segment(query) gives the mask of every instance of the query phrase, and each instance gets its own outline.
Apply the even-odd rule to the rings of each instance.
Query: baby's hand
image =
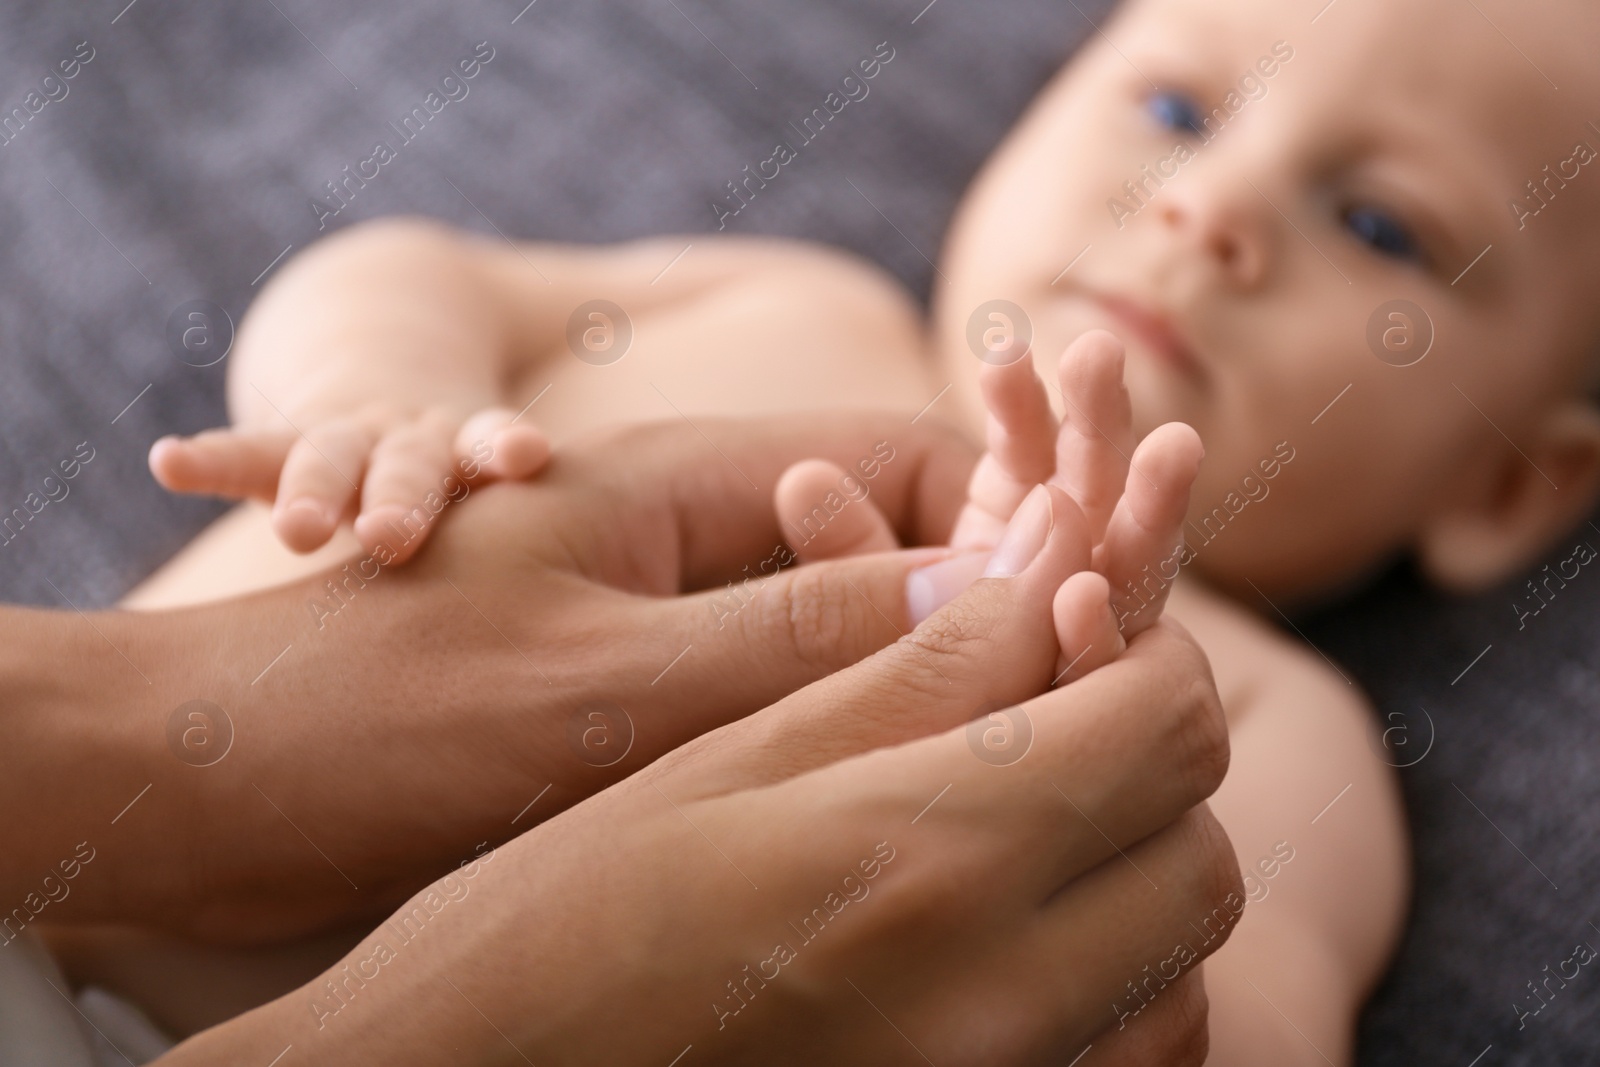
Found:
[[[1135,446],[1130,399],[1123,381],[1124,347],[1114,335],[1097,329],[1081,336],[1068,347],[1059,364],[1059,383],[1066,413],[1058,426],[1043,385],[1028,357],[1004,366],[984,364],[978,377],[988,410],[988,452],[981,458],[969,484],[969,498],[952,535],[952,547],[967,550],[992,548],[1025,495],[1042,480],[1062,488],[1082,510],[1093,547],[1091,568],[1106,578],[1123,636],[1130,638],[1153,624],[1160,615],[1178,566],[1190,491],[1204,452],[1197,434],[1184,423],[1168,423],[1154,430]]]
[[[171,491],[273,502],[272,525],[282,541],[296,552],[309,552],[326,543],[342,521],[353,518],[356,536],[367,551],[386,545],[396,563],[410,557],[423,542],[437,511],[428,502],[458,498],[461,484],[529,478],[543,468],[551,454],[547,437],[533,426],[517,424],[510,409],[488,408],[464,418],[441,409],[406,411],[376,405],[314,423],[303,420],[293,428],[233,427],[159,439],[150,449],[149,466],[159,484]]]
[[[1081,513],[1091,547],[1090,569],[1073,576],[1058,593],[1055,604],[1056,625],[1064,652],[1063,676],[1074,679],[1115,657],[1129,639],[1158,620],[1179,561],[1190,490],[1204,452],[1195,431],[1180,422],[1162,425],[1135,446],[1129,397],[1123,382],[1123,345],[1106,331],[1090,331],[1069,346],[1058,367],[1066,417],[1058,424],[1030,357],[1005,366],[983,365],[978,379],[989,413],[988,446],[969,483],[969,499],[952,534],[951,547],[967,553],[922,571],[921,615],[933,611],[982,574],[984,551],[993,549],[1020,505],[1041,482],[1063,489]],[[843,509],[819,535],[795,551],[805,561],[897,548],[895,533],[869,499]],[[824,492],[838,485],[842,471],[815,459],[789,468],[776,490],[779,520],[796,528]]]

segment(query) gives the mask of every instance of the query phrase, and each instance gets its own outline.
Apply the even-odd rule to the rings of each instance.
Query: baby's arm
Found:
[[[921,406],[923,382],[903,354],[919,339],[909,301],[845,256],[794,242],[728,239],[655,239],[610,246],[566,246],[489,240],[423,220],[395,219],[353,227],[296,256],[273,280],[242,324],[227,384],[233,429],[157,442],[151,468],[169,489],[275,500],[274,525],[282,539],[302,551],[326,542],[341,518],[357,518],[357,533],[370,549],[384,524],[371,521],[382,507],[409,512],[464,461],[487,477],[521,477],[538,470],[549,450],[531,419],[568,429],[641,417],[675,417],[673,408],[759,411],[809,396],[798,361],[841,364],[826,380],[862,383]],[[812,345],[793,320],[826,321],[861,348],[853,354],[834,337]],[[648,341],[618,366],[630,328]],[[622,308],[622,316],[577,310],[598,299]],[[874,364],[857,356],[896,347],[901,357]],[[525,410],[554,381],[554,396],[535,411]],[[795,294],[790,307],[774,310],[775,294]],[[838,314],[817,316],[820,305],[843,306]],[[876,312],[851,314],[869,300]],[[479,440],[490,447],[468,455]]]
[[[1212,662],[1230,723],[1232,762],[1228,777],[1210,804],[1234,843],[1250,899],[1227,945],[1205,964],[1205,982],[1211,1005],[1212,1053],[1207,1062],[1216,1066],[1353,1064],[1358,1012],[1384,971],[1401,931],[1409,886],[1403,809],[1393,770],[1380,759],[1372,735],[1372,712],[1356,689],[1312,654],[1208,593],[1179,587],[1171,609],[1194,630]]]
[[[151,466],[158,479],[171,490],[276,500],[272,521],[278,536],[299,552],[325,543],[342,519],[359,513],[356,530],[365,547],[375,548],[386,520],[412,513],[430,494],[451,495],[450,477],[523,477],[539,469],[549,448],[531,424],[514,425],[504,386],[511,354],[510,321],[472,243],[442,226],[399,220],[352,228],[312,247],[287,265],[267,287],[242,324],[227,378],[232,427],[186,439],[166,438],[152,449]]]

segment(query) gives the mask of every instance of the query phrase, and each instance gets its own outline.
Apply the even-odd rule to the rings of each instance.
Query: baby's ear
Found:
[[[1419,564],[1431,580],[1450,592],[1469,593],[1482,590],[1510,578],[1529,565],[1592,510],[1600,491],[1600,407],[1584,396],[1560,400],[1539,423],[1535,432],[1514,448],[1509,442],[1494,455],[1493,464],[1470,499],[1455,501],[1425,521],[1415,548]]]

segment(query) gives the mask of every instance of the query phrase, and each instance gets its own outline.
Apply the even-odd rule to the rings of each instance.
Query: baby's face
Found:
[[[1496,458],[1548,416],[1557,399],[1582,393],[1600,332],[1600,71],[1589,56],[1600,35],[1591,0],[1525,5],[1514,0],[1337,0],[1328,6],[1272,0],[1132,0],[1039,98],[969,191],[951,235],[936,305],[941,342],[951,359],[975,360],[968,337],[1000,324],[983,306],[999,299],[1023,308],[1046,381],[1065,343],[1090,327],[1110,328],[1128,344],[1127,378],[1139,434],[1176,419],[1199,430],[1208,454],[1194,493],[1189,538],[1202,572],[1236,590],[1247,576],[1266,593],[1306,597],[1350,579],[1412,542],[1429,518],[1478,493]],[[970,375],[965,375],[967,415],[979,411]]]

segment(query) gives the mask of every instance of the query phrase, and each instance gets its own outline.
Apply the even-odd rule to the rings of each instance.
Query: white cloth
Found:
[[[148,1063],[172,1047],[173,1043],[134,1006],[105,991],[89,986],[74,996],[52,957],[39,939],[30,932],[0,946],[0,1067],[123,1067]]]

